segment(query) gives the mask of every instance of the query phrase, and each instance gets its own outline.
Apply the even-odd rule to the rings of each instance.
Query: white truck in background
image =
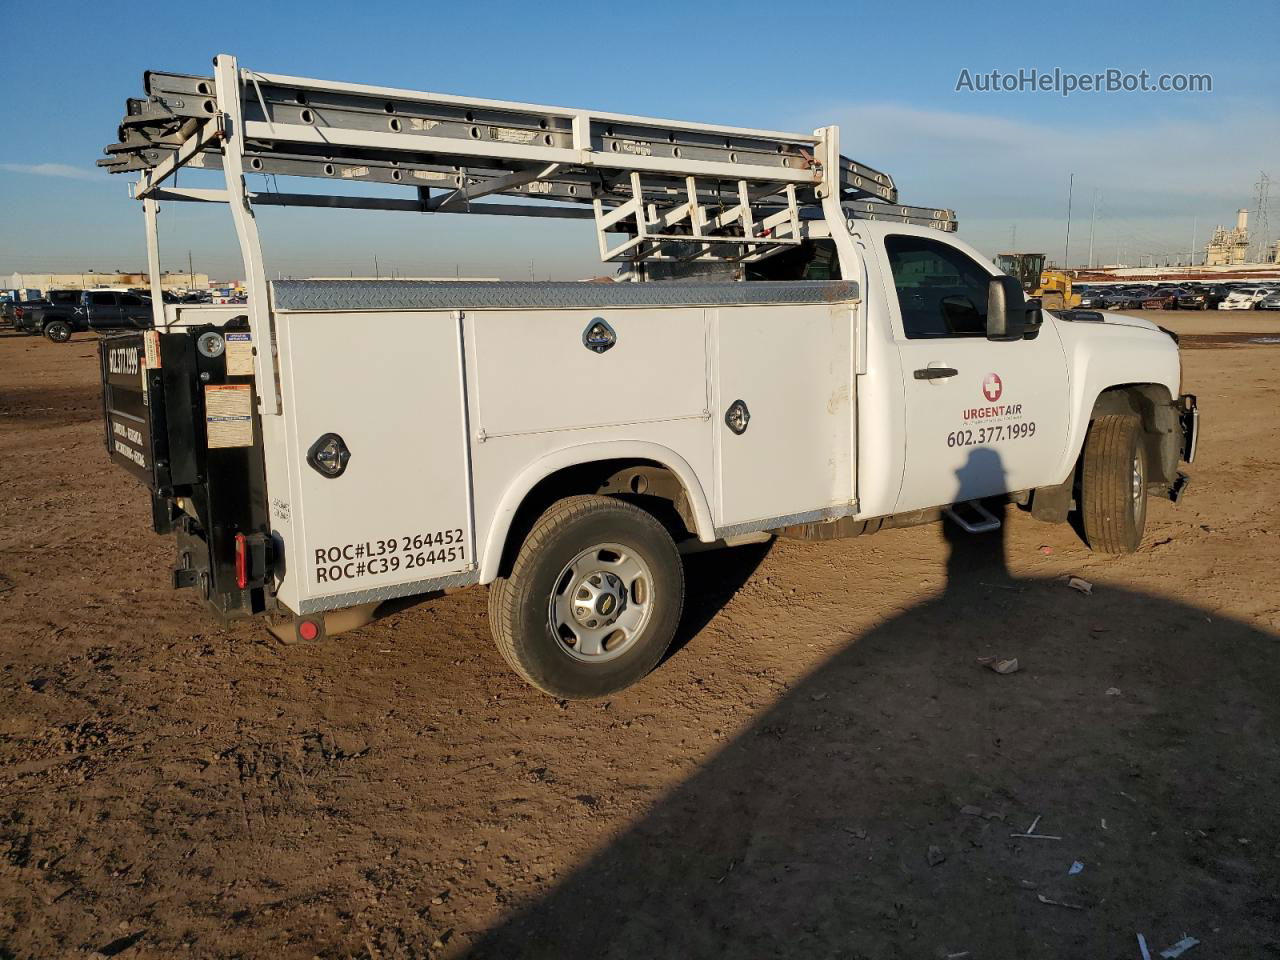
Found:
[[[149,73],[102,165],[139,174],[153,283],[159,280],[157,204],[170,200],[229,203],[244,259],[249,295],[245,306],[155,305],[155,330],[102,341],[106,442],[112,457],[150,486],[156,531],[177,533],[176,586],[192,586],[221,615],[278,614],[278,634],[309,641],[368,620],[380,603],[488,583],[492,632],[506,660],[532,685],[559,698],[601,697],[641,679],[666,652],[682,614],[682,549],[784,536],[818,540],[950,517],[972,532],[999,526],[980,500],[1009,497],[1044,521],[1063,522],[1078,509],[1089,545],[1104,552],[1132,552],[1142,540],[1148,495],[1180,496],[1199,427],[1195,398],[1181,393],[1177,339],[1144,319],[1082,311],[1046,312],[956,236],[950,211],[899,206],[891,178],[841,155],[836,127],[809,135],[703,125],[260,74],[219,55],[213,77]],[[623,263],[628,283],[266,281],[253,208],[270,204],[594,219],[603,260]],[[245,177],[255,172],[414,186],[413,198],[249,192]],[[220,171],[219,187],[167,184],[177,169]]]

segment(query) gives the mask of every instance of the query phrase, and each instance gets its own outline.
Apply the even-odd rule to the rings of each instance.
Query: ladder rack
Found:
[[[254,204],[400,209],[424,212],[583,217],[595,220],[602,261],[628,261],[679,259],[753,261],[802,242],[802,209],[838,197],[846,216],[901,220],[954,231],[952,211],[900,206],[892,177],[834,152],[835,127],[803,134],[694,123],[265,74],[236,68],[229,84],[210,77],[148,71],[144,77],[144,98],[129,98],[117,140],[97,163],[112,173],[138,172],[135,194],[140,199],[227,200],[226,191],[180,188],[169,182],[180,169],[224,169],[228,124],[239,125],[238,164],[243,172],[416,187],[414,196],[402,198],[261,192],[247,196]],[[492,197],[519,198],[513,203],[479,202]]]

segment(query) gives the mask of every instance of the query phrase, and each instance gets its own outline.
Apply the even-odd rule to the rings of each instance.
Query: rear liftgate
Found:
[[[260,422],[255,412],[252,348],[246,319],[237,318],[221,329],[206,325],[168,333],[149,331],[105,338],[100,344],[106,443],[111,458],[148,486],[152,499],[153,527],[157,533],[176,533],[179,560],[173,571],[174,587],[195,587],[204,601],[225,618],[262,613],[275,606],[268,584],[275,552],[269,536]]]

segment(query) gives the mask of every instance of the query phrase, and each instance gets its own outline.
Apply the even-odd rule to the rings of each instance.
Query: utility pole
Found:
[[[1010,252],[1017,252],[1016,239],[1016,223],[1011,225],[1011,229]]]
[[[1071,173],[1069,179],[1068,208],[1067,212],[1066,235],[1064,245],[1064,251],[1063,270],[1069,266],[1069,245],[1072,205],[1073,193],[1074,173]]]
[[[1098,198],[1098,190],[1095,188],[1093,198],[1093,206],[1089,237],[1089,245],[1088,266],[1092,269],[1094,265],[1094,235],[1096,223]]]
[[[1196,244],[1198,228],[1198,216],[1193,217],[1193,228],[1191,246],[1191,250],[1189,260],[1189,265],[1194,267],[1195,263]]]
[[[189,249],[188,254],[189,280],[188,285],[188,291],[190,292],[194,287],[193,261],[191,252]]]
[[[376,254],[373,257],[375,269],[375,279],[380,279],[380,272],[378,264],[378,260]]]

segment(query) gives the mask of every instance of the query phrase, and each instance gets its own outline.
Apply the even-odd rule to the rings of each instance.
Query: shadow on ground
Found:
[[[641,820],[553,890],[474,943],[474,957],[758,957],[937,958],[1138,957],[1136,934],[1142,931],[1156,952],[1188,933],[1204,941],[1203,956],[1280,957],[1280,832],[1274,818],[1280,782],[1280,644],[1275,636],[1166,599],[1100,586],[1088,597],[1056,581],[1016,579],[1007,570],[1001,533],[969,537],[949,528],[948,579],[944,593],[849,642]],[[1019,658],[1020,672],[1001,676],[976,662],[988,654]],[[1062,839],[1015,838],[1039,816],[1036,833]]]

